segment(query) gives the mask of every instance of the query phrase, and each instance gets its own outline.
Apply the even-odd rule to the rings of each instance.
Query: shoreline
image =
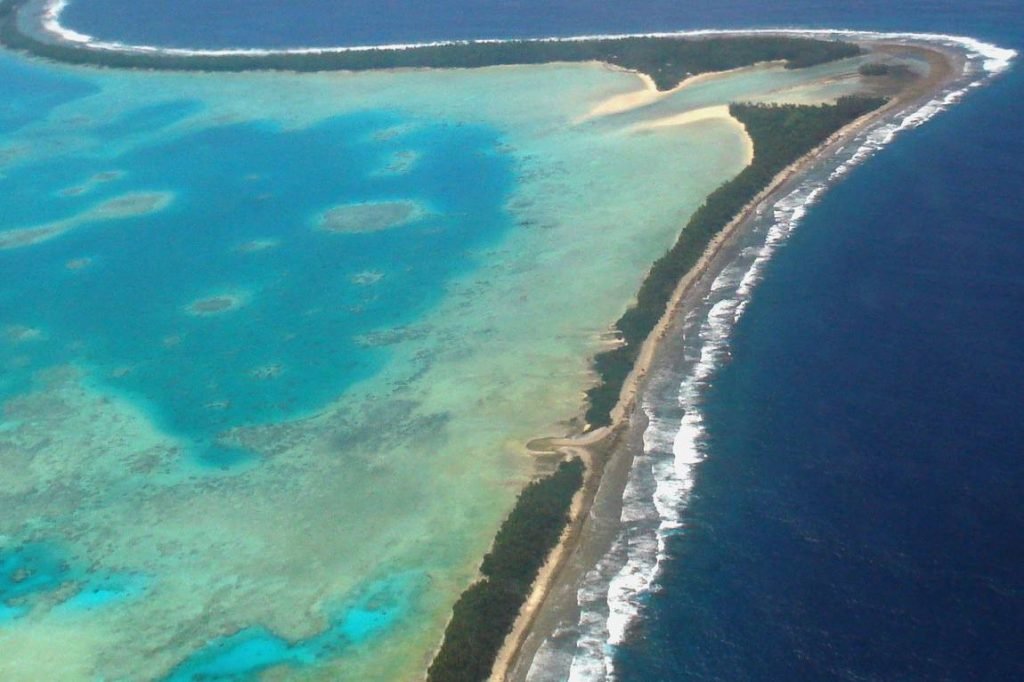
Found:
[[[912,41],[955,47],[984,59],[985,70],[992,72],[1003,70],[1016,55],[1016,51],[962,35],[922,32],[891,32],[833,28],[766,27],[735,29],[716,28],[649,32],[592,34],[587,35],[439,40],[408,43],[386,43],[340,46],[295,47],[274,49],[254,48],[184,48],[132,44],[98,39],[63,26],[59,20],[69,0],[0,0],[0,23],[6,20],[4,14],[13,15],[14,33],[26,41],[45,47],[67,48],[76,52],[95,55],[175,59],[185,57],[302,57],[340,55],[349,53],[404,52],[433,48],[520,44],[581,43],[599,41],[620,41],[642,39],[697,39],[771,37],[853,42]],[[672,87],[680,86],[703,76],[727,73],[741,66],[689,74]],[[38,53],[27,47],[7,45],[0,35],[0,46],[58,62],[64,60]],[[32,30],[25,32],[18,20],[24,11],[33,14]],[[243,64],[229,71],[265,70],[269,67]],[[129,68],[163,68],[176,71],[182,68],[173,66],[160,67],[149,66]],[[634,71],[653,82],[651,76],[635,69],[619,67]],[[347,70],[326,68],[322,70]]]
[[[608,521],[594,514],[600,504],[620,508],[635,449],[644,432],[643,415],[636,405],[645,385],[646,376],[667,338],[691,309],[694,300],[726,264],[729,248],[749,229],[762,210],[784,196],[804,179],[807,173],[826,162],[863,132],[891,117],[917,111],[967,75],[968,57],[945,47],[877,43],[871,46],[881,52],[914,50],[926,58],[933,71],[879,108],[844,126],[812,150],[779,172],[710,242],[695,266],[677,283],[664,315],[643,343],[634,366],[627,377],[611,414],[612,425],[559,439],[541,439],[527,445],[534,454],[560,453],[563,457],[581,456],[588,465],[582,487],[573,503],[573,514],[558,546],[551,552],[498,656],[489,678],[490,682],[525,681],[537,651],[567,613],[579,613],[574,597],[578,581],[606,552],[614,535],[609,528],[594,529]]]
[[[813,150],[779,172],[713,239],[694,266],[677,282],[665,313],[645,340],[612,412],[612,425],[580,435],[533,441],[530,448],[534,453],[568,459],[579,455],[586,465],[584,481],[572,500],[571,519],[554,550],[547,557],[497,658],[491,679],[505,679],[520,672],[525,676],[530,660],[526,646],[527,640],[540,634],[535,623],[551,602],[550,597],[558,587],[573,584],[567,580],[566,565],[594,538],[589,529],[591,513],[601,494],[614,494],[620,481],[609,474],[610,468],[627,474],[632,455],[629,449],[638,425],[635,416],[638,399],[644,388],[647,373],[675,323],[686,313],[685,302],[688,297],[695,296],[713,274],[730,246],[745,230],[760,208],[776,199],[805,174],[863,131],[883,119],[939,92],[959,75],[952,65],[953,49],[946,53],[934,45],[930,52],[944,57],[949,68],[942,78],[921,79],[920,88],[912,87],[880,108],[843,127]],[[709,31],[644,35],[670,37],[702,35],[731,36],[757,34],[785,34],[811,37],[838,34],[834,32],[765,30],[748,31]],[[379,47],[310,49],[298,54],[322,53],[331,50],[346,51],[373,50]],[[537,39],[533,42],[586,40],[586,36],[570,38]],[[76,50],[97,51],[97,46],[76,42]],[[262,51],[248,54],[295,54],[291,51]],[[647,82],[657,91],[657,86],[649,75],[637,72]],[[390,49],[413,49],[424,45],[386,46]],[[120,45],[115,51],[145,50]],[[714,77],[715,71],[696,75],[691,78]],[[892,47],[905,51],[912,48],[894,43]],[[157,48],[156,53],[177,54]],[[908,34],[919,40],[925,34]],[[452,43],[434,43],[430,45],[467,43],[460,41]],[[188,54],[205,54],[193,51],[182,51]]]
[[[974,52],[981,52],[985,46],[996,47],[970,37],[950,34],[915,32],[882,32],[839,28],[833,29],[819,29],[782,26],[740,29],[692,29],[688,30],[510,38],[481,38],[458,40],[438,40],[407,43],[384,43],[343,46],[316,46],[273,49],[251,48],[178,48],[161,46],[128,44],[117,41],[100,40],[66,27],[59,21],[68,4],[68,0],[37,0],[23,3],[18,9],[33,5],[40,22],[40,28],[51,36],[55,42],[98,50],[196,56],[241,55],[309,54],[379,50],[410,50],[422,48],[472,44],[497,44],[513,42],[541,43],[550,42],[578,42],[598,40],[615,40],[635,38],[688,38],[763,35],[797,35],[811,38],[865,40],[919,40],[935,42],[955,42]],[[1007,60],[1013,58],[1013,50],[1001,49],[1004,54],[996,58]]]

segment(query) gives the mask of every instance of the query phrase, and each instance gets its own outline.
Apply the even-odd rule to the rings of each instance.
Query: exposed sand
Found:
[[[703,73],[690,76],[671,89],[660,91],[652,78],[644,73],[634,73],[643,87],[638,90],[619,94],[604,100],[596,105],[585,115],[575,122],[580,123],[591,119],[620,114],[656,103],[687,88],[691,88],[696,85],[729,77],[737,73],[767,66],[780,64],[784,62],[763,62],[723,71]],[[619,69],[610,65],[608,68]]]
[[[640,90],[633,91],[613,96],[599,103],[577,122],[621,113],[651,104],[663,98],[682,87],[682,84],[671,91],[659,91],[653,79],[646,74],[637,72],[636,76],[643,86]]]
[[[678,283],[664,315],[643,344],[635,365],[624,383],[619,399],[611,414],[612,426],[560,439],[538,439],[530,444],[531,450],[560,452],[565,456],[582,456],[587,465],[584,483],[573,502],[570,522],[559,545],[551,554],[538,576],[513,628],[499,653],[489,679],[493,682],[525,679],[533,655],[547,633],[533,633],[533,629],[543,610],[576,607],[572,605],[549,604],[549,596],[560,586],[573,595],[580,570],[565,571],[571,556],[587,551],[586,542],[597,533],[588,528],[592,521],[590,512],[601,486],[604,470],[614,464],[620,474],[627,471],[632,455],[627,445],[630,422],[644,378],[661,343],[674,323],[687,313],[686,298],[706,276],[714,276],[723,264],[718,262],[725,246],[747,227],[759,209],[773,201],[790,188],[809,170],[844,146],[864,128],[892,113],[932,95],[962,73],[964,60],[956,54],[941,50],[880,43],[871,46],[874,51],[896,53],[916,52],[932,66],[928,76],[910,84],[884,106],[849,124],[813,150],[778,174],[711,242],[698,262]],[[662,125],[682,125],[722,114],[697,110],[644,124],[647,128]],[[609,484],[616,489],[606,494],[620,497],[626,480],[625,475],[619,475]],[[528,652],[523,649],[529,637],[532,645]],[[707,109],[725,109],[728,117],[727,107],[711,107]]]
[[[745,162],[748,166],[753,161],[754,153],[754,145],[744,125],[737,119],[730,114],[728,105],[719,105],[695,109],[666,117],[642,122],[633,127],[631,131],[638,132],[660,129],[668,127],[681,126],[712,120],[725,121],[737,127],[741,132],[746,143],[746,158]]]

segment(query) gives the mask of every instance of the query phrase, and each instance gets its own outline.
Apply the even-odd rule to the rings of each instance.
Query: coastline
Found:
[[[189,49],[142,45],[130,45],[113,41],[103,41],[64,26],[60,20],[69,0],[36,0],[22,3],[22,6],[32,5],[43,29],[57,42],[110,51],[134,51],[170,55],[239,55],[304,54],[354,52],[377,50],[402,50],[470,44],[498,44],[512,42],[542,43],[549,42],[576,42],[638,38],[691,38],[760,35],[788,35],[829,39],[876,40],[885,38],[893,40],[920,40],[936,42],[956,42],[975,52],[995,47],[969,37],[950,34],[915,32],[887,32],[856,30],[839,28],[831,29],[796,28],[783,26],[745,29],[706,29],[564,36],[551,36],[519,39],[497,38],[485,38],[470,40],[442,40],[408,43],[389,43],[323,47],[300,47],[277,49],[234,48],[212,49]],[[997,48],[999,53],[989,58],[1006,62],[1016,54],[1011,50]]]
[[[1017,54],[1014,50],[1000,47],[963,35],[923,32],[888,32],[833,28],[796,28],[784,26],[742,29],[709,29],[518,38],[484,38],[469,40],[444,40],[410,43],[390,43],[321,47],[298,47],[271,49],[241,48],[177,48],[99,40],[66,27],[59,22],[68,0],[0,0],[0,24],[13,24],[13,34],[38,47],[69,48],[72,52],[103,56],[141,57],[155,62],[139,68],[164,68],[171,71],[181,67],[176,59],[192,57],[239,58],[328,56],[355,53],[405,52],[436,48],[476,46],[565,44],[605,41],[771,37],[790,37],[826,41],[903,41],[920,42],[957,48],[984,58],[985,71],[996,72],[1004,69]],[[688,74],[673,84],[673,88],[688,83],[698,82],[703,77],[727,73],[740,66]],[[271,69],[279,67],[236,61],[221,70],[236,71]],[[0,45],[57,61],[62,59],[37,52],[27,45],[9,45],[0,34]],[[26,32],[19,20],[23,11],[29,13],[35,21],[31,31]],[[608,62],[611,66],[635,71],[653,83],[654,77],[641,71]],[[332,70],[327,67],[305,69],[297,62],[284,70]]]
[[[807,172],[832,156],[835,151],[881,119],[901,108],[891,103],[843,128],[811,152],[784,169],[715,237],[698,262],[676,286],[666,313],[644,343],[613,413],[613,426],[580,436],[536,441],[531,444],[537,453],[561,453],[567,458],[577,454],[588,461],[586,480],[573,499],[571,516],[573,520],[566,528],[558,545],[548,558],[536,580],[513,631],[506,640],[492,677],[502,680],[521,669],[527,652],[526,640],[540,632],[536,625],[543,611],[549,607],[553,593],[560,587],[571,586],[566,569],[569,561],[579,555],[589,541],[593,546],[596,533],[591,532],[592,519],[590,515],[600,495],[607,495],[624,486],[635,438],[638,433],[642,435],[643,425],[637,417],[637,402],[644,388],[648,370],[672,333],[672,328],[687,310],[687,300],[697,295],[715,273],[731,244],[743,233],[760,207],[767,205],[783,194]],[[912,106],[915,97],[926,99],[942,88],[934,85],[931,89],[923,87],[903,102],[906,107]],[[811,35],[816,32],[794,31],[801,35]],[[713,77],[715,72],[693,77]],[[646,77],[656,89],[653,79]]]
[[[677,284],[666,311],[644,343],[610,416],[613,424],[578,435],[529,444],[534,453],[559,452],[565,457],[580,456],[588,463],[584,483],[573,504],[572,517],[558,547],[552,551],[497,658],[489,680],[493,682],[525,682],[535,655],[545,640],[571,615],[578,615],[575,590],[581,578],[608,550],[613,536],[608,517],[619,513],[635,449],[642,448],[642,438],[646,423],[638,404],[650,368],[670,337],[728,260],[730,247],[746,232],[760,213],[797,186],[810,171],[822,165],[861,134],[889,118],[918,110],[966,75],[967,57],[953,50],[933,45],[909,47],[928,60],[931,73],[878,109],[868,113],[832,134],[828,139],[778,173],[712,240],[698,261]],[[907,51],[909,46],[897,43],[878,43],[871,46],[879,52]],[[596,513],[599,506],[607,508],[603,514]]]

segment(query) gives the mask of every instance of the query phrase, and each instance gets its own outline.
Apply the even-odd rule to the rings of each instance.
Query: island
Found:
[[[649,269],[633,301],[610,327],[606,348],[592,358],[592,382],[581,387],[581,410],[563,436],[538,438],[524,445],[536,460],[537,477],[523,489],[480,564],[479,576],[460,596],[425,676],[435,682],[524,679],[533,655],[556,621],[550,613],[566,608],[549,598],[557,585],[573,585],[583,569],[569,560],[587,549],[592,533],[588,513],[598,496],[620,496],[636,435],[635,412],[652,359],[664,350],[690,298],[705,289],[722,267],[726,251],[764,209],[872,127],[892,117],[909,115],[963,81],[972,59],[954,45],[918,39],[821,32],[740,32],[679,36],[636,36],[569,39],[456,42],[417,46],[283,51],[216,51],[156,50],[69,40],[53,30],[52,5],[34,0],[7,0],[0,5],[0,44],[11,50],[69,65],[115,69],[211,72],[277,71],[294,72],[364,71],[390,69],[476,69],[485,67],[595,62],[639,74],[650,87],[632,101],[609,102],[597,115],[614,116],[657,101],[710,75],[771,63],[783,63],[788,70],[804,69],[843,60],[859,60],[852,68],[862,77],[853,94],[844,94],[827,103],[735,101],[706,115],[738,122],[750,140],[752,157],[739,174],[714,189],[680,227],[676,241]],[[430,212],[412,200],[344,203],[327,208],[316,220],[315,229],[339,237],[406,230]],[[57,237],[81,223],[160,211],[172,202],[169,194],[128,195],[90,209],[85,218],[0,233],[0,249],[14,249]],[[186,303],[188,315],[209,318],[240,308],[246,299],[239,294],[218,294]],[[365,289],[387,279],[384,273],[368,269],[350,278]],[[252,253],[278,246],[274,239],[245,242],[235,250]],[[260,380],[279,376],[282,366],[269,363],[251,371]],[[660,125],[679,125],[702,115],[697,109]],[[80,269],[91,262],[84,258],[68,262],[67,268]],[[376,332],[361,338],[389,338],[388,332]]]

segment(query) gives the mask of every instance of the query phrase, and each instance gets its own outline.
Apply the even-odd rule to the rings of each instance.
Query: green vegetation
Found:
[[[865,76],[884,76],[890,73],[891,69],[888,65],[880,63],[868,63],[861,65],[858,69],[858,73]]]
[[[443,644],[428,671],[428,680],[435,682],[478,682],[488,677],[497,654],[512,626],[538,572],[564,530],[573,496],[582,485],[584,466],[580,458],[560,463],[554,474],[529,484],[521,493],[514,508],[499,530],[490,553],[484,558],[481,568],[482,578],[463,593],[454,607],[452,619],[446,629]]]
[[[765,61],[785,60],[788,68],[800,68],[861,54],[861,49],[852,43],[777,36],[715,37],[694,39],[639,37],[634,38],[552,41],[471,42],[411,48],[281,54],[186,55],[98,50],[79,45],[45,41],[25,34],[17,27],[17,13],[27,0],[9,0],[0,7],[0,44],[64,63],[122,68],[219,71],[271,70],[312,71],[342,70],[357,71],[376,69],[420,67],[445,68],[471,68],[499,65],[600,61],[649,74],[661,89],[671,88],[689,75],[729,69]]]
[[[50,42],[23,33],[17,26],[17,12],[28,0],[0,0],[0,44],[59,62],[115,68],[194,71],[282,70],[307,72],[337,70],[355,71],[395,68],[472,68],[500,65],[598,61],[650,75],[659,89],[670,89],[690,75],[731,69],[767,61],[785,61],[787,68],[801,68],[862,54],[861,48],[851,43],[779,36],[751,36],[688,38],[618,38],[554,41],[470,42],[413,48],[283,54],[189,55],[100,50],[78,45]],[[588,423],[593,426],[605,425],[641,345],[661,317],[679,279],[694,266],[713,237],[781,170],[847,123],[882,104],[880,99],[844,98],[832,106],[731,105],[730,112],[744,123],[754,141],[756,156],[752,165],[713,192],[691,219],[674,246],[652,266],[634,304],[615,324],[624,344],[594,358],[600,383],[589,391]],[[481,565],[482,578],[459,596],[441,648],[428,670],[428,679],[435,682],[476,682],[487,678],[537,574],[565,528],[572,499],[583,483],[584,464],[578,459],[561,463],[555,472],[526,486]]]
[[[615,325],[622,342],[620,346],[597,355],[593,361],[600,383],[587,392],[589,404],[585,419],[592,428],[611,424],[610,412],[617,401],[626,377],[633,367],[642,344],[663,315],[677,283],[698,261],[712,239],[767,185],[777,173],[825,140],[835,131],[884,103],[884,98],[843,97],[834,105],[809,106],[732,104],[729,112],[744,124],[754,143],[755,151],[754,161],[738,175],[712,192],[691,218],[673,247],[654,263],[639,291],[636,303],[625,312]]]

